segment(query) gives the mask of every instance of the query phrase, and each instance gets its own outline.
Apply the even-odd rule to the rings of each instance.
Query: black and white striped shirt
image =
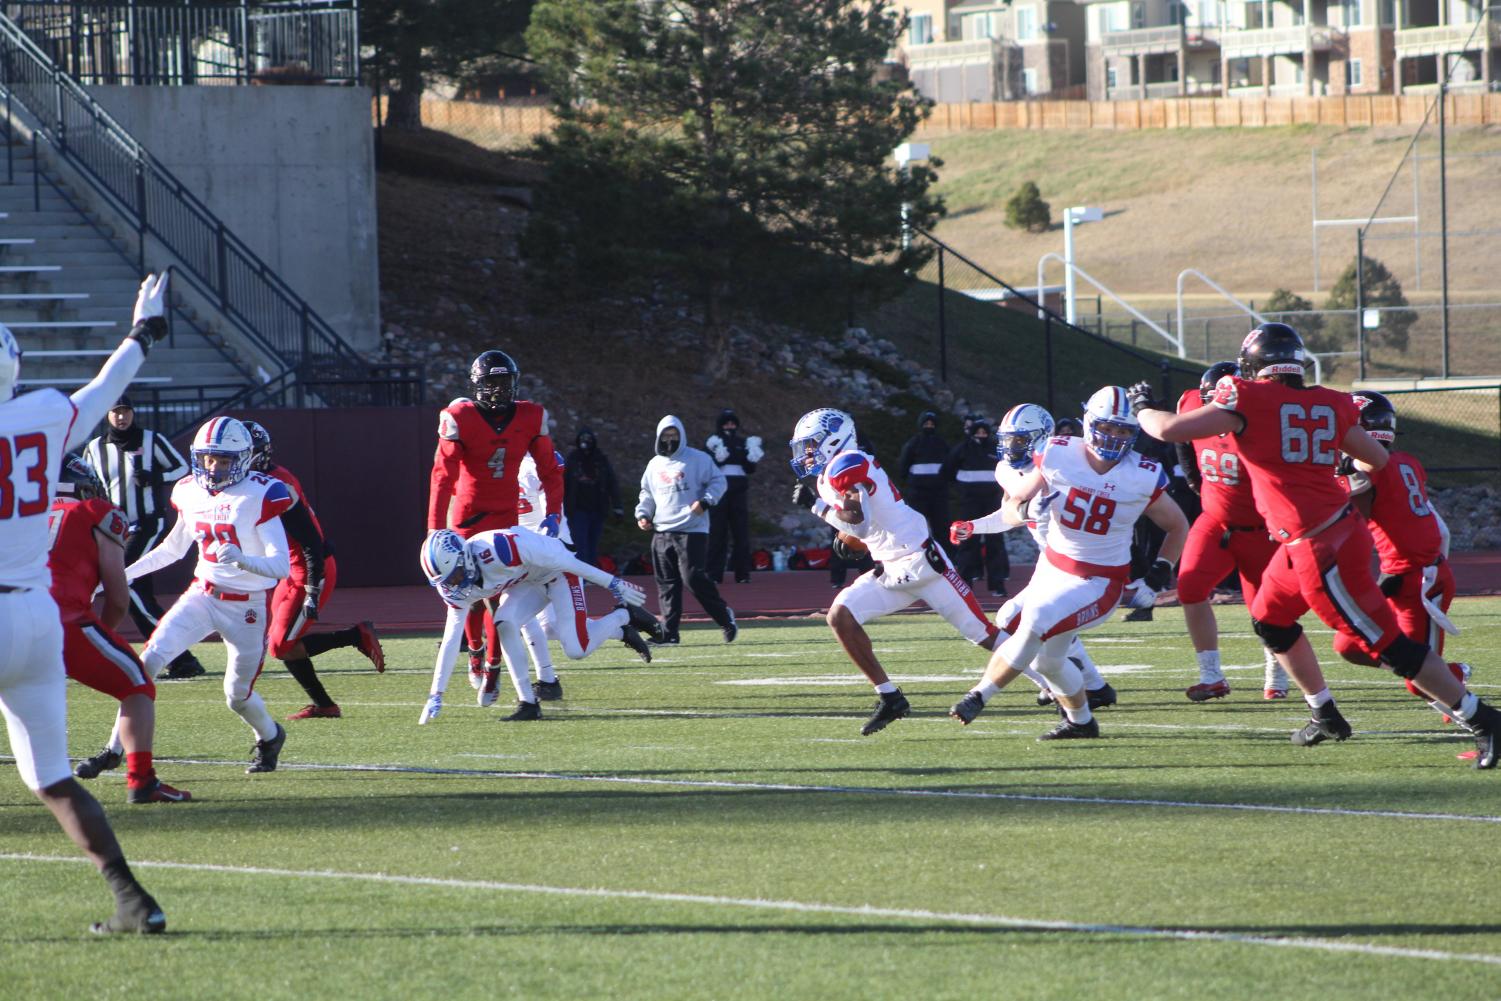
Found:
[[[143,518],[157,515],[159,511],[159,495],[164,492],[153,488],[152,477],[141,474],[156,472],[160,474],[157,484],[167,488],[190,471],[188,463],[166,437],[149,430],[143,430],[140,449],[127,449],[104,436],[96,437],[84,449],[83,458],[105,484],[109,500],[123,510],[129,523],[135,524]]]

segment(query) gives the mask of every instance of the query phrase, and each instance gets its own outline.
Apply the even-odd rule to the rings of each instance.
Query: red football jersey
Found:
[[[497,430],[473,401],[460,398],[440,413],[439,440],[432,469],[427,529],[450,528],[449,507],[455,500],[452,523],[455,527],[488,514],[505,520],[505,525],[517,525],[519,493],[518,474],[523,454],[532,454],[544,489],[548,515],[560,514],[564,488],[562,472],[557,463],[553,443],[544,430],[544,409],[529,401],[517,401],[509,420]]]
[[[1201,505],[1205,516],[1226,526],[1249,527],[1263,525],[1263,518],[1255,506],[1249,472],[1243,468],[1237,440],[1231,433],[1214,437],[1197,439],[1192,442],[1201,479],[1200,493]],[[1204,406],[1198,388],[1193,388],[1184,392],[1177,406],[1177,413],[1187,413]]]
[[[1255,504],[1274,538],[1287,543],[1332,520],[1349,501],[1347,491],[1335,473],[1341,442],[1350,428],[1358,425],[1359,412],[1350,394],[1318,386],[1298,388],[1269,380],[1250,381],[1227,375],[1218,382],[1211,405],[1240,414],[1246,424],[1236,437],[1243,465],[1250,470]]]
[[[94,593],[100,583],[98,542],[94,532],[96,528],[107,538],[123,547],[128,537],[128,526],[123,514],[106,499],[96,498],[80,502],[67,497],[54,500],[49,518],[52,541],[49,557],[49,568],[52,576],[51,593],[60,609],[63,623],[70,622],[91,613]]]
[[[296,503],[303,505],[317,532],[320,539],[326,539],[319,520],[298,479],[285,466],[275,465],[268,471],[269,475],[283,482],[290,490]],[[289,556],[292,566],[303,571],[302,576],[306,577],[307,562],[304,547],[288,534]]]
[[[1371,531],[1380,559],[1381,571],[1389,573],[1404,573],[1433,565],[1439,558],[1442,547],[1442,536],[1427,495],[1425,470],[1419,460],[1405,452],[1393,451],[1385,468],[1370,474],[1372,503],[1369,519]]]

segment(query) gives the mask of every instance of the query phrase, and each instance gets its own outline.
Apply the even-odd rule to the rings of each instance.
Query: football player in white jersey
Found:
[[[1047,410],[1036,404],[1026,403],[1014,406],[1002,418],[997,431],[999,461],[995,469],[995,478],[1007,495],[1017,492],[1027,474],[1035,468],[1035,456],[1053,434],[1054,422]],[[1066,655],[1083,674],[1090,710],[1115,704],[1117,697],[1076,635]],[[955,521],[950,528],[950,540],[957,543],[974,534],[996,534],[1018,526],[1008,522],[1002,509],[973,521]],[[1040,496],[1035,496],[1018,510],[1024,518],[1023,523],[1041,552],[1046,546],[1046,535],[1051,512]],[[1039,686],[1038,705],[1054,704],[1055,697],[1046,680],[1031,664],[1020,670]],[[1013,598],[999,610],[995,620],[1002,624],[1012,621],[1020,609]]]
[[[126,568],[127,577],[133,579],[175,563],[197,544],[198,556],[192,584],[157,623],[142,654],[142,662],[153,677],[182,652],[217,631],[229,653],[223,689],[228,706],[253,729],[256,739],[247,773],[275,772],[286,735],[253,687],[265,661],[271,592],[290,569],[289,548],[280,516],[296,503],[287,485],[277,478],[251,470],[253,439],[244,425],[232,417],[215,417],[200,427],[191,447],[192,476],[180,480],[171,491],[171,504],[178,516],[173,528],[154,549]]]
[[[50,512],[65,453],[82,445],[134,378],[152,344],[167,334],[165,315],[169,275],[148,275],[140,287],[133,314],[133,328],[93,380],[69,396],[51,387],[16,396],[22,353],[12,331],[0,324],[0,638],[0,705],[19,776],[100,871],[116,897],[116,912],[92,928],[96,933],[159,933],[167,927],[162,909],[133,876],[101,805],[73,778],[67,752],[64,640],[59,608],[49,591]]]
[[[555,701],[563,698],[561,681],[557,677],[548,644],[549,636],[556,638],[555,618],[550,603],[537,617],[522,625],[521,629],[537,679],[534,688],[538,701]],[[543,523],[546,512],[545,490],[534,459],[529,453],[523,456],[518,472],[519,499],[518,504],[519,524],[523,527],[546,535]],[[571,552],[575,551],[565,511],[556,538]],[[486,679],[482,673],[477,680],[471,671],[471,682],[477,689],[482,688]],[[559,452],[554,455],[560,470],[565,466],[565,458]]]
[[[790,444],[792,469],[799,478],[817,477],[816,488],[799,481],[793,500],[842,533],[841,544],[848,545],[850,536],[867,550],[877,565],[837,593],[826,620],[849,658],[875,687],[878,697],[874,711],[861,728],[862,735],[871,735],[910,713],[910,704],[877,659],[863,624],[923,600],[972,642],[990,650],[998,634],[962,577],[956,572],[942,548],[930,537],[925,517],[902,501],[901,495],[874,457],[858,450],[854,420],[844,411],[825,408],[806,413],[796,424]]]
[[[636,623],[651,618],[644,610],[645,593],[641,588],[578,560],[556,539],[520,527],[480,532],[466,540],[447,528],[430,533],[420,549],[420,562],[425,576],[449,607],[429,695],[418,722],[423,725],[437,717],[462,639],[466,612],[476,601],[496,599],[491,607],[506,665],[519,700],[516,709],[505,722],[540,720],[540,706],[529,677],[526,652],[520,627],[550,607],[556,635],[569,659],[586,658],[608,639],[621,639],[647,663],[652,657]],[[589,618],[582,585],[585,581],[609,590],[618,604],[615,610],[601,617]],[[480,707],[492,706],[499,695],[491,683],[479,692]]]
[[[1083,675],[1066,656],[1077,633],[1106,622],[1125,593],[1135,607],[1146,607],[1168,583],[1187,536],[1188,524],[1179,506],[1165,493],[1169,478],[1160,464],[1132,453],[1140,427],[1123,388],[1108,385],[1094,394],[1085,406],[1083,438],[1053,438],[1034,459],[1035,466],[1008,499],[1008,518],[1013,524],[1023,521],[1020,507],[1041,494],[1043,505],[1050,510],[1043,554],[1009,621],[1002,624],[1009,637],[997,645],[983,679],[949,713],[967,725],[983,710],[987,700],[1030,663],[1047,679],[1065,718],[1041,739],[1097,738],[1100,730],[1088,703]],[[1129,581],[1130,544],[1134,523],[1143,513],[1167,533],[1159,557],[1141,580]]]

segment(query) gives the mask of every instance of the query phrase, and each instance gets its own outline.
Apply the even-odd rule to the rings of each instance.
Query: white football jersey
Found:
[[[199,557],[195,569],[195,577],[229,590],[244,592],[262,591],[275,586],[277,580],[216,561],[214,554],[219,544],[229,542],[236,544],[247,555],[258,557],[289,551],[280,516],[295,504],[290,488],[280,480],[259,472],[252,472],[241,481],[216,493],[210,493],[189,476],[177,482],[171,493],[171,503],[189,534],[198,542]]]
[[[1045,480],[1037,507],[1047,511],[1046,546],[1051,553],[1079,563],[1115,568],[1129,565],[1133,527],[1145,508],[1167,488],[1169,480],[1161,464],[1129,451],[1105,473],[1096,473],[1088,461],[1084,438],[1053,438],[1035,460]]]
[[[518,483],[519,489],[518,509],[519,526],[541,533],[541,524],[546,514],[546,495],[536,468],[535,459],[528,453],[523,456],[518,471]],[[565,516],[560,518],[558,539],[568,546],[573,544],[567,520]],[[563,461],[559,456],[559,468],[563,467]],[[563,514],[560,504],[560,515]]]
[[[838,530],[859,538],[869,549],[871,557],[878,561],[893,560],[917,551],[929,537],[927,522],[922,514],[905,504],[900,493],[873,457],[857,450],[837,454],[828,464],[818,478],[817,489],[820,498],[833,509],[841,507],[845,488],[856,487],[860,490],[864,519],[861,523],[851,524],[839,520],[832,509],[824,515],[824,520]]]
[[[50,544],[49,514],[65,451],[65,444],[78,412],[68,396],[52,388],[30,392],[0,404],[0,498],[0,584],[46,591],[52,583],[47,561]]]
[[[1051,504],[1041,499],[1046,495],[1046,490],[1028,501],[1023,510],[1026,518],[1025,525],[1035,544],[1041,549],[1045,548],[1047,528],[1051,515]],[[1023,479],[1032,471],[1027,468],[1015,469],[1005,462],[997,464],[995,475],[1004,492],[1009,496],[1017,492]]]
[[[438,589],[445,601],[456,607],[464,607],[483,598],[496,597],[523,582],[544,585],[566,572],[602,587],[608,587],[613,578],[607,573],[580,561],[557,539],[520,527],[481,532],[465,541],[465,548],[477,561],[482,576],[478,582],[465,590],[456,603],[444,589]]]

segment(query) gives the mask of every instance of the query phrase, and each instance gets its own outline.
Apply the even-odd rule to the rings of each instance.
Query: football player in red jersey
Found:
[[[1341,449],[1365,472],[1377,472],[1388,464],[1387,450],[1359,425],[1359,410],[1348,394],[1302,382],[1307,356],[1300,334],[1283,323],[1267,323],[1253,330],[1243,341],[1239,361],[1242,375],[1221,378],[1210,406],[1183,415],[1164,412],[1145,382],[1132,387],[1132,399],[1145,431],[1165,441],[1189,441],[1231,432],[1236,435],[1244,466],[1250,470],[1255,504],[1281,548],[1268,565],[1251,611],[1254,630],[1298,683],[1313,711],[1311,721],[1291,738],[1301,746],[1350,737],[1351,730],[1326,689],[1313,649],[1297,620],[1311,608],[1327,624],[1434,701],[1443,703],[1475,736],[1478,769],[1497,766],[1501,714],[1466,689],[1432,648],[1403,634],[1369,568],[1373,542],[1364,518],[1355,513],[1335,470]]]
[[[341,718],[341,710],[328,694],[314,668],[311,658],[333,649],[353,645],[373,663],[377,672],[384,672],[384,654],[372,622],[367,621],[336,631],[307,635],[335,588],[338,569],[317,517],[298,479],[286,468],[274,463],[270,432],[256,421],[244,420],[252,440],[251,470],[263,472],[283,482],[290,490],[295,504],[280,516],[289,541],[290,574],[279,581],[272,595],[268,653],[282,661],[312,701],[286,719]]]
[[[1202,499],[1202,511],[1191,527],[1178,572],[1178,595],[1198,662],[1200,681],[1186,690],[1188,700],[1202,702],[1228,695],[1231,689],[1222,671],[1215,614],[1209,600],[1215,586],[1233,570],[1239,573],[1247,607],[1253,603],[1263,570],[1277,548],[1254,504],[1249,473],[1242,469],[1235,435],[1225,434],[1177,444],[1179,461],[1191,487]],[[1240,373],[1236,362],[1219,362],[1205,371],[1197,389],[1186,390],[1178,402],[1177,413],[1186,414],[1209,404],[1220,378]],[[1268,649],[1264,694],[1266,699],[1285,698],[1288,679]]]
[[[191,794],[162,783],[154,771],[153,750],[155,684],[130,645],[114,631],[127,610],[129,597],[124,570],[124,554],[128,531],[123,513],[107,500],[104,485],[79,457],[66,456],[50,516],[53,539],[48,562],[52,577],[51,593],[61,612],[65,671],[69,678],[119,700],[120,735],[123,743],[123,755],[107,748],[100,768],[93,757],[78,764],[75,775],[88,779],[125,761],[128,803],[187,802]],[[105,597],[101,617],[93,613],[93,594],[101,586]]]
[[[1388,464],[1378,472],[1366,474],[1352,468],[1342,469],[1353,503],[1368,518],[1378,554],[1380,575],[1378,582],[1404,634],[1442,654],[1445,631],[1456,631],[1446,614],[1455,594],[1455,581],[1447,560],[1448,530],[1427,494],[1425,469],[1414,455],[1393,448],[1397,429],[1397,416],[1389,398],[1378,392],[1362,391],[1351,394],[1360,408],[1360,424],[1391,453]],[[1373,663],[1366,653],[1337,633],[1333,647],[1344,659],[1363,664]],[[1462,680],[1468,677],[1468,665],[1449,663],[1450,671]],[[1424,697],[1409,680],[1408,689],[1420,697]],[[1443,705],[1434,706],[1442,715],[1449,716]]]
[[[546,498],[546,513],[539,530],[552,538],[558,535],[564,490],[563,475],[556,462],[554,446],[547,432],[545,411],[539,404],[515,399],[520,368],[504,351],[490,350],[481,353],[469,367],[473,399],[457,398],[441,412],[436,453],[431,475],[427,531],[450,528],[466,539],[482,531],[509,528],[518,524],[519,470],[523,454],[532,454]],[[487,641],[495,663],[501,656],[493,622],[487,623],[483,604],[477,604],[466,622],[465,635],[469,653],[471,675],[483,670],[483,646]]]

